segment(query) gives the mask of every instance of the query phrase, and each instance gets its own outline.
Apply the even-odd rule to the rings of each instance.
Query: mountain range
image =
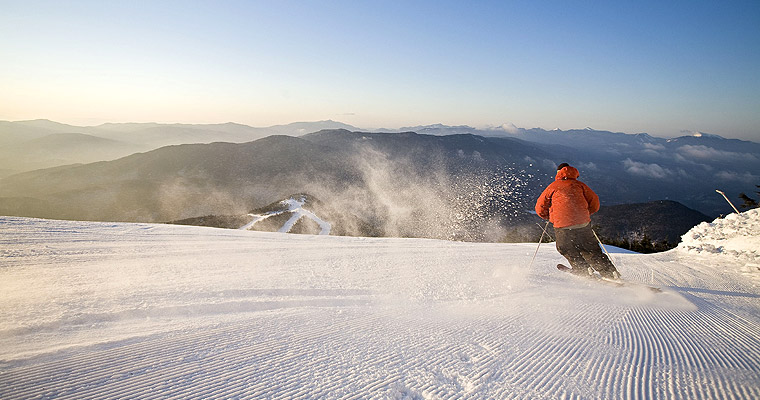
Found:
[[[538,218],[530,213],[537,194],[552,181],[557,163],[568,162],[580,169],[582,179],[600,195],[603,206],[672,200],[712,217],[732,210],[715,189],[721,189],[735,199],[740,192],[751,193],[760,178],[760,144],[706,135],[668,139],[593,130],[553,131],[507,127],[479,130],[469,127],[425,126],[407,130],[364,132],[338,122],[301,123],[264,128],[233,124],[202,125],[106,124],[95,127],[74,127],[47,121],[0,122],[0,142],[10,161],[1,167],[16,171],[44,161],[53,167],[8,175],[0,181],[0,214],[86,220],[165,222],[210,215],[243,215],[295,193],[307,193],[328,206],[341,234],[430,237],[461,240],[498,241],[506,237],[521,238],[535,234]],[[120,151],[131,155],[107,161]],[[675,216],[654,215],[652,219],[666,220]],[[336,127],[308,133],[312,128]],[[652,239],[673,240],[660,234]],[[104,161],[90,162],[99,155]],[[68,161],[82,164],[60,165]]]
[[[109,123],[88,127],[68,125],[47,120],[16,121],[0,121],[0,178],[14,174],[38,169],[70,164],[112,160],[136,153],[148,151],[169,145],[221,142],[243,143],[274,135],[286,135],[297,136],[322,129],[346,128],[350,126],[334,121],[324,121],[271,126],[266,128],[256,128],[235,123],[194,125],[190,124],[126,123]]]

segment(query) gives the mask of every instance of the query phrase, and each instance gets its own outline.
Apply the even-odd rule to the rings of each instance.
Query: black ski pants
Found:
[[[585,274],[589,267],[597,271],[604,276],[610,276],[616,269],[605,253],[603,253],[594,235],[590,225],[584,227],[574,228],[555,228],[556,240],[556,247],[559,253],[563,255],[569,262],[574,272]]]

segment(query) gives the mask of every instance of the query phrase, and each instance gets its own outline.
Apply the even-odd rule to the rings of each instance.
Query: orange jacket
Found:
[[[579,173],[577,169],[571,166],[567,166],[557,171],[555,179],[541,194],[536,203],[535,210],[540,217],[549,220],[555,228],[562,228],[590,222],[590,215],[598,211],[600,206],[598,197],[586,184],[577,180]]]

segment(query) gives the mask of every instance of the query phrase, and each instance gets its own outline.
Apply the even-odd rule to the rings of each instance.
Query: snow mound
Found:
[[[690,253],[705,254],[715,254],[734,258],[749,265],[760,265],[760,209],[755,209],[738,214],[734,213],[723,218],[719,218],[710,223],[704,222],[696,226],[682,236],[681,243],[677,246],[678,250]]]

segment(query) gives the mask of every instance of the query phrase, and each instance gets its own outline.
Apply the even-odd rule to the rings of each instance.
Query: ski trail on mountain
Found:
[[[252,220],[248,223],[237,229],[244,230],[248,230],[254,226],[257,223],[261,221],[266,219],[275,214],[271,214],[263,215],[249,213],[248,216],[252,217]]]
[[[277,231],[281,233],[289,233],[296,223],[303,218],[307,218],[317,223],[320,229],[319,235],[329,235],[331,231],[332,227],[330,223],[320,218],[312,212],[303,208],[306,201],[304,198],[299,199],[291,198],[280,202],[288,208],[286,210],[267,213],[262,215],[252,213],[247,215],[253,218],[252,221],[239,228],[241,230],[250,230],[256,224],[271,217],[279,215],[288,212],[294,214]]]
[[[289,233],[293,227],[300,219],[305,217],[312,220],[318,224],[320,228],[320,235],[329,235],[331,228],[331,224],[321,219],[310,211],[303,208],[305,201],[304,199],[298,200],[292,198],[285,201],[288,206],[288,211],[294,214],[279,230],[280,233]]]

